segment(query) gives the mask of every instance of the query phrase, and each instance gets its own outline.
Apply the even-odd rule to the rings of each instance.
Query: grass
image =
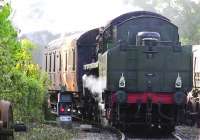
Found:
[[[26,132],[15,132],[14,136],[15,138],[15,140],[68,140],[72,138],[75,134],[75,131],[73,129],[67,128],[63,129],[63,128],[46,124],[30,124],[32,125],[28,125],[28,131]]]

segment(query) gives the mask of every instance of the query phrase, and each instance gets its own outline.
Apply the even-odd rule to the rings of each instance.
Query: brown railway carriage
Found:
[[[76,79],[75,70],[75,46],[75,38],[68,37],[66,38],[62,38],[55,40],[49,44],[45,53],[45,70],[48,72],[50,81],[51,81],[51,85],[49,88],[49,90],[60,90],[61,85],[62,86],[64,86],[70,91],[77,91]]]
[[[94,29],[87,32],[81,34],[81,33],[76,34],[65,37],[60,38],[49,43],[45,50],[45,56],[43,68],[48,73],[51,83],[49,88],[50,101],[52,109],[55,108],[57,100],[57,95],[61,89],[61,87],[65,87],[66,91],[72,93],[77,96],[78,94],[78,98],[82,90],[82,77],[84,73],[83,70],[83,65],[87,64],[92,62],[96,53],[96,37],[99,33],[99,29]]]

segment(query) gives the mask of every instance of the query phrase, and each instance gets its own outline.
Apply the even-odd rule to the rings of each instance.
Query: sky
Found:
[[[14,26],[21,30],[21,34],[25,33],[43,30],[47,30],[53,33],[73,32],[78,31],[85,31],[94,28],[104,26],[110,20],[124,13],[131,11],[136,10],[133,6],[125,4],[122,0],[12,0],[11,5],[13,10],[13,14],[12,19]]]

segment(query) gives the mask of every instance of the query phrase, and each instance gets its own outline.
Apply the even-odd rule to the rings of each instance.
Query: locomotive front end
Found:
[[[177,122],[180,122],[184,119],[181,117],[185,115],[180,111],[185,107],[187,94],[192,88],[192,46],[181,46],[179,40],[178,30],[176,26],[170,22],[170,21],[156,15],[146,15],[144,14],[137,17],[131,18],[105,29],[103,39],[102,52],[99,56],[99,77],[105,77],[106,81],[106,90],[103,97],[104,97],[106,112],[106,116],[108,120],[117,126],[122,125],[146,125],[152,127],[159,127],[157,128],[165,127],[172,130]]]

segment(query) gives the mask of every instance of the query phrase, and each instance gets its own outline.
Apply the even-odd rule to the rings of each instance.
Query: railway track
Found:
[[[78,127],[74,128],[76,130],[77,134],[78,135],[74,137],[73,140],[83,140],[81,139],[90,140],[125,140],[124,134],[119,131],[113,128],[105,127],[101,127],[85,124],[83,124],[79,125],[78,123]]]
[[[174,130],[173,134],[178,140],[199,140],[200,138],[200,132],[199,128],[186,126],[178,126],[175,128],[175,132]]]
[[[118,129],[114,127],[103,126],[98,124],[94,124],[87,126],[88,124],[86,120],[82,120],[82,122],[84,125],[85,123],[87,127],[83,127],[83,131],[84,129],[88,132],[97,133],[99,133],[98,135],[96,134],[90,134],[89,137],[87,134],[80,134],[83,135],[87,135],[87,136],[81,136],[83,137],[79,139],[90,139],[94,140],[99,139],[103,140],[104,139],[113,140],[117,139],[118,140],[152,140],[185,140],[178,137],[172,133],[173,134],[165,134],[164,136],[158,135],[154,135],[150,134],[149,136],[147,133],[147,135],[142,132],[140,135],[129,132],[128,133],[124,133]],[[72,140],[80,140],[76,138]],[[95,139],[94,136],[91,135],[95,135]],[[106,132],[108,133],[105,133]]]
[[[182,140],[184,139],[179,139],[174,136],[165,136],[167,137],[162,137],[158,138],[160,137],[152,138],[154,137],[150,138],[140,138],[142,137],[138,138],[139,137],[136,138],[128,137],[127,136],[125,140]]]
[[[183,140],[180,136],[174,133],[171,134],[178,140]]]
[[[74,130],[76,134],[75,135],[72,139],[73,140],[125,140],[125,136],[124,135],[120,130],[113,127],[103,126],[97,123],[86,121],[88,120],[83,120],[79,118],[76,117],[76,121],[73,121],[72,125],[69,127],[66,125],[59,125],[61,124],[55,121],[47,121],[44,123],[50,125],[54,126],[58,126],[58,125],[62,127],[67,130],[69,128]]]
[[[125,140],[181,140],[183,139],[179,139],[172,134],[174,133],[168,134],[161,135],[163,134],[161,133],[147,134],[144,132],[145,133],[137,134],[133,134],[133,132],[130,136],[130,134],[126,134],[125,136]]]
[[[143,131],[142,130],[139,134],[138,131],[131,133],[133,132],[128,132],[124,133],[118,129],[114,127],[103,126],[97,123],[94,123],[93,121],[92,125],[94,130],[90,129],[89,131],[94,132],[98,129],[98,133],[104,133],[100,136],[101,138],[99,139],[108,139],[112,140],[116,139],[121,140],[158,140],[199,140],[200,138],[200,130],[192,127],[184,126],[178,126],[176,127],[174,132],[170,133],[160,132],[157,130],[153,133],[151,132],[147,133]],[[82,120],[82,123],[86,123],[87,125],[88,121],[86,120]],[[106,137],[104,132],[108,132]],[[95,138],[94,140],[98,139],[99,138]],[[129,129],[130,130],[128,127],[127,130]],[[116,135],[111,135],[114,134]]]
[[[79,135],[83,135],[77,138],[77,137],[74,139],[72,140],[80,140],[84,139],[98,140],[125,140],[125,135],[118,129],[114,127],[108,126],[103,126],[100,124],[93,121],[92,122],[87,120],[83,120],[80,118],[77,117],[74,119],[79,120],[74,123],[76,126],[74,128],[79,131]]]
[[[103,126],[97,123],[88,121],[89,120],[82,120],[81,118],[75,117],[76,121],[74,121],[72,126],[75,131],[77,131],[77,135],[72,139],[75,140],[100,140],[148,140],[146,139],[151,140],[199,140],[200,138],[200,130],[196,128],[192,127],[184,126],[178,126],[174,129],[176,130],[170,134],[165,133],[164,136],[162,132],[153,133],[151,132],[147,133],[144,131],[142,131],[138,133],[138,131],[132,132],[123,131],[125,132],[125,133],[114,127],[107,126]],[[56,123],[52,124],[55,125],[55,124]],[[129,129],[130,130],[128,127],[127,130]]]
[[[151,140],[199,140],[200,138],[200,129],[196,128],[197,127],[181,126],[176,126],[175,129],[175,131],[168,135],[163,135],[159,136],[159,134],[157,135],[153,134],[155,135],[140,136],[142,135],[137,136],[139,135],[134,135],[134,134],[130,136],[128,135],[126,135],[126,140],[148,140],[146,139]]]

